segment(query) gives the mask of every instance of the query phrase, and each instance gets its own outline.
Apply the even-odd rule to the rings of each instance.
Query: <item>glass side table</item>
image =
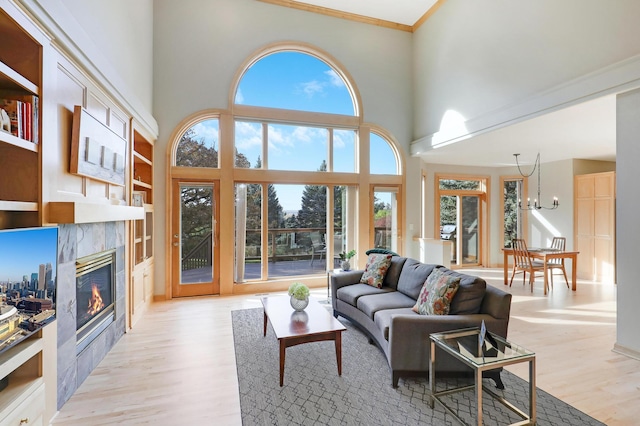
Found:
[[[430,383],[430,394],[429,403],[430,407],[434,408],[434,401],[438,401],[446,411],[464,425],[464,421],[440,398],[442,396],[475,388],[477,409],[476,420],[478,426],[483,425],[482,414],[482,404],[483,390],[521,417],[524,421],[512,424],[517,425],[536,425],[535,353],[508,341],[501,337],[487,331],[483,344],[480,346],[480,328],[469,328],[458,330],[431,334],[429,379]],[[529,362],[529,413],[527,414],[482,384],[483,372],[521,362]],[[475,385],[464,386],[437,392],[435,386],[435,359],[436,347],[440,348],[474,370]]]

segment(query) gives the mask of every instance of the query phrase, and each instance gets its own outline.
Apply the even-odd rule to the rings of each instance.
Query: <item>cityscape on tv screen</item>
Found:
[[[58,227],[42,227],[5,230],[0,230],[0,353],[4,352],[35,332],[55,318],[55,308],[57,268]]]
[[[56,286],[58,227],[43,227],[41,228],[29,228],[0,231],[0,292],[6,297],[5,302],[11,299],[22,298],[49,299],[54,303]]]

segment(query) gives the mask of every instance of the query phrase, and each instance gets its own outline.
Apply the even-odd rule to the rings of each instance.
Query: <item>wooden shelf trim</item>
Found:
[[[39,145],[33,142],[22,139],[4,131],[0,131],[0,143],[4,143],[29,151],[37,153],[39,149]]]
[[[149,164],[147,165],[152,166],[153,162],[139,153],[134,151],[134,161]]]
[[[136,220],[144,218],[144,207],[139,207],[118,205],[75,202],[50,202],[48,205],[48,218],[50,223],[65,223],[70,224],[107,222],[129,220]]]
[[[10,379],[8,387],[4,389],[0,395],[0,419],[4,419],[41,387],[40,391],[44,393],[44,381],[42,377],[14,377]]]
[[[148,189],[152,189],[152,185],[148,183],[134,179],[133,178],[133,183],[136,187],[137,186],[143,187]]]
[[[0,377],[4,377],[8,375],[43,349],[42,340],[40,337],[35,339],[27,340],[16,345],[0,355]]]
[[[39,95],[39,91],[37,86],[18,73],[1,61],[0,62],[0,74],[3,74],[14,82],[28,91],[34,94]]]
[[[16,201],[12,201],[0,200],[0,211],[27,211],[38,212],[38,202]]]

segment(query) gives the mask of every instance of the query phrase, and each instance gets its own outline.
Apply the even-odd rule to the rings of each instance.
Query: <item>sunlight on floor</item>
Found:
[[[566,320],[561,319],[557,318],[544,318],[530,317],[512,316],[511,319],[516,319],[533,324],[543,324],[566,325],[584,325],[605,326],[609,327],[616,324],[614,322],[600,322],[588,321]]]

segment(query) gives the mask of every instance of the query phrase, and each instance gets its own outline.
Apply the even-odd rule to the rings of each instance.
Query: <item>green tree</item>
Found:
[[[326,228],[326,213],[327,201],[326,196],[327,190],[326,186],[316,185],[306,185],[303,190],[301,202],[301,208],[298,213],[298,223],[301,228]],[[327,166],[326,161],[323,160],[318,171],[327,171]]]
[[[193,129],[189,128],[182,136],[177,148],[176,157],[176,165],[186,167],[218,167],[218,153],[215,146],[209,146],[205,145],[204,138],[196,139],[196,135]]]
[[[519,215],[518,196],[519,192],[518,187],[521,181],[505,181],[503,190],[504,210],[504,247],[512,247],[512,242],[518,235],[518,219]]]
[[[211,239],[213,195],[210,187],[186,186],[181,189],[181,197],[182,206],[181,211],[183,255],[187,255],[190,251],[205,239]],[[206,146],[204,138],[198,139],[193,129],[189,129],[182,135],[176,151],[176,165],[184,167],[208,167],[213,168],[218,167],[218,153],[215,142],[212,146]],[[250,163],[247,158],[236,150],[235,155],[235,162],[238,167],[247,167]],[[259,218],[259,209],[257,213],[253,211],[247,217]],[[248,190],[255,192],[255,187]]]

